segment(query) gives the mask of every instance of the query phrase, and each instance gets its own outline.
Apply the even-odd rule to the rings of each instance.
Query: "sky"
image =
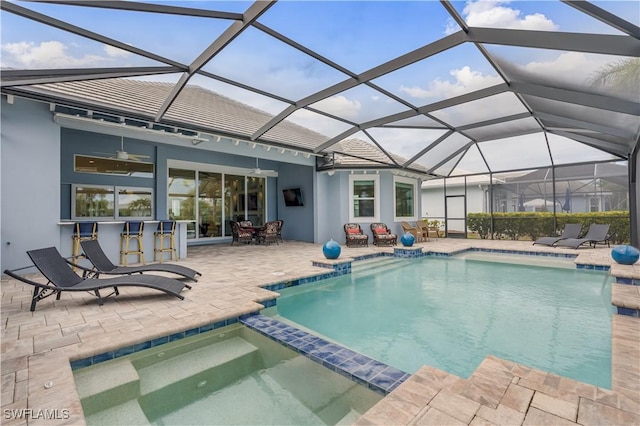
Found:
[[[311,49],[355,75],[460,30],[458,26],[441,4],[435,1],[326,1],[278,1],[258,21]],[[20,5],[188,65],[232,23],[228,20],[175,16],[16,1]],[[204,70],[253,86],[294,102],[348,78],[347,74],[334,69],[254,28],[249,28],[204,66]],[[81,67],[157,66],[161,64],[143,57],[1,11],[0,66],[22,69]],[[502,79],[476,47],[467,43],[375,79],[373,83],[418,107],[501,83]],[[552,31],[587,32],[606,34],[621,34],[614,29],[558,1],[523,1],[472,0],[451,2],[469,26]],[[487,49],[518,72],[570,81],[584,86],[599,68],[620,58],[610,56],[493,45]],[[367,86],[361,85],[311,105],[315,109],[340,116],[354,123],[361,123],[406,110],[406,106]],[[459,125],[526,111],[513,94],[505,93],[461,107],[455,107],[433,112],[434,117]],[[442,135],[443,131],[390,131],[378,128],[376,139],[384,148],[409,158]],[[287,107],[285,103],[200,76],[195,76],[189,81],[275,115]],[[288,119],[330,137],[338,135],[352,126],[306,110],[299,110]],[[640,26],[640,1],[595,1],[597,5],[618,15]],[[241,13],[250,6],[251,2],[172,1],[157,3]],[[181,75],[144,78],[175,83]]]

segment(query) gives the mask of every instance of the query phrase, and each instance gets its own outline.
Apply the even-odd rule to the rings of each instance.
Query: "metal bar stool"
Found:
[[[143,234],[144,222],[138,221],[129,221],[125,223],[123,231],[121,234],[121,240],[120,263],[126,266],[129,255],[138,255],[138,262],[145,264],[143,248],[143,239],[142,241]],[[130,244],[131,240],[137,240],[137,249],[130,248]]]
[[[176,222],[169,220],[162,220],[158,222],[158,227],[154,234],[154,260],[158,260],[157,258],[159,255],[159,262],[163,262],[164,254],[165,252],[169,252],[170,256],[169,260],[173,260],[174,256],[176,261],[178,259],[175,242],[175,232]],[[165,239],[168,239],[168,247],[163,246]]]
[[[72,237],[72,255],[74,262],[76,258],[82,257],[80,242],[86,240],[96,240],[98,237],[98,222],[75,222]],[[74,266],[74,270],[76,269]]]

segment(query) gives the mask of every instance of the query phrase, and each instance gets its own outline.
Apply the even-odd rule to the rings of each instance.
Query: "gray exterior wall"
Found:
[[[113,153],[120,148],[120,137],[102,129],[84,128],[77,129],[65,128],[54,122],[48,104],[17,98],[10,105],[4,95],[2,99],[0,162],[1,166],[1,269],[13,269],[31,264],[25,251],[55,245],[63,255],[69,255],[71,244],[68,232],[62,230],[58,222],[71,218],[71,185],[75,183],[150,187],[155,190],[155,218],[164,219],[167,214],[167,163],[168,159],[253,169],[259,156],[259,168],[278,170],[279,178],[267,177],[267,220],[282,219],[286,222],[283,231],[284,239],[313,242],[315,238],[314,216],[315,194],[313,182],[315,160],[273,150],[268,152],[261,148],[252,149],[248,144],[210,143],[195,147],[188,141],[166,139],[153,141],[138,139],[135,133],[125,137],[125,151],[150,156],[147,161],[156,163],[155,179],[77,173],[73,171],[73,153],[92,155],[98,153]],[[302,207],[284,207],[282,188],[301,187],[306,205]]]
[[[51,246],[60,247],[59,227],[57,223],[60,218],[60,129],[53,121],[48,104],[38,103],[15,98],[13,104],[7,103],[7,99],[3,96],[1,102],[1,135],[0,139],[1,189],[1,270],[26,266],[31,263],[26,254],[27,250]]]
[[[277,188],[275,196],[278,198],[276,204],[278,217],[284,221],[282,231],[283,240],[293,240],[315,242],[314,223],[314,210],[316,203],[316,196],[313,183],[314,167],[291,164],[280,164],[278,171]],[[303,206],[286,206],[284,200],[282,189],[300,188],[302,194]]]
[[[349,172],[336,172],[332,177],[325,173],[317,174],[316,186],[318,194],[317,218],[316,222],[318,230],[316,242],[323,243],[332,239],[342,244],[345,244],[344,224],[349,222],[349,211],[351,207],[349,197]],[[400,221],[394,221],[394,192],[393,173],[382,171],[378,173],[380,178],[380,222],[384,223],[395,233],[399,236],[403,233]],[[369,235],[369,244],[373,242],[370,226],[370,222],[359,222],[363,232]],[[418,218],[422,216],[420,197],[420,190],[418,189],[416,204]],[[416,180],[416,186],[420,189],[420,181]],[[409,221],[412,225],[415,221]]]

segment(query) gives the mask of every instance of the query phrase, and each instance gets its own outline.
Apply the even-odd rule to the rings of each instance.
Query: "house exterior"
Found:
[[[383,153],[366,142],[353,139],[335,144],[331,165],[326,163],[326,154],[320,156],[305,148],[304,142],[325,137],[293,123],[286,123],[270,143],[256,142],[240,136],[271,118],[268,114],[196,86],[187,89],[165,123],[154,123],[147,113],[164,98],[173,85],[130,80],[93,81],[31,86],[18,95],[2,95],[2,150],[1,155],[2,201],[2,269],[28,266],[27,250],[55,245],[65,257],[71,255],[71,225],[76,221],[90,220],[100,222],[99,239],[113,261],[117,259],[123,222],[134,219],[145,221],[145,254],[148,261],[153,259],[153,232],[156,220],[173,219],[179,222],[178,243],[181,256],[185,257],[187,245],[231,242],[229,221],[247,218],[258,224],[277,219],[284,220],[283,239],[321,243],[332,239],[344,243],[343,223],[358,222],[368,234],[370,222],[385,222],[393,231],[400,232],[400,221],[421,218],[419,198],[420,172],[390,167],[381,161]],[[228,127],[224,132],[209,130],[209,117],[224,115]],[[283,191],[297,190],[302,201],[294,206],[287,205]],[[295,148],[282,143],[283,139],[301,141]]]

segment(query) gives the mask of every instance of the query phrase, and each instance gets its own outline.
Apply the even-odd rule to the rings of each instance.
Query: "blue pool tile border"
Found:
[[[160,337],[150,340],[132,345],[126,346],[115,350],[102,353],[89,357],[77,360],[70,361],[71,369],[75,370],[93,365],[114,359],[164,344],[175,341],[229,325],[239,323],[240,317],[234,317],[187,330],[169,335]]]
[[[629,316],[637,318],[640,318],[640,311],[639,309],[620,307],[618,305],[617,310],[617,314],[622,315]]]
[[[629,278],[623,277],[616,277],[616,283],[618,284],[631,285],[635,285],[640,286],[640,279]]]
[[[602,265],[582,264],[576,264],[577,269],[588,270],[605,271],[609,271],[611,266],[607,265]]]
[[[241,317],[240,322],[255,331],[287,347],[321,365],[333,371],[382,395],[386,395],[410,377],[410,374],[339,345],[316,336],[267,316],[257,313]]]
[[[472,248],[465,251],[472,251],[489,252],[507,254],[517,254],[535,256],[551,257],[572,258],[576,258],[579,254],[565,253],[558,253],[544,252],[521,250],[498,249],[476,248]]]

